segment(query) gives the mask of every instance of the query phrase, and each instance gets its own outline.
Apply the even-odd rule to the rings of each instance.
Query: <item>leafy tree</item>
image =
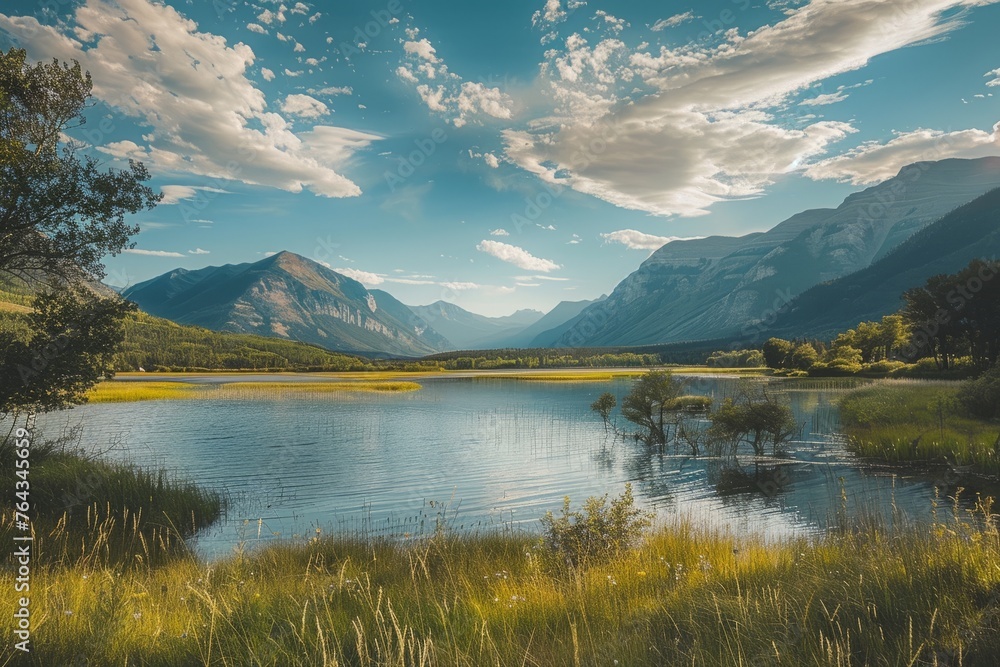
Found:
[[[728,447],[734,454],[741,443],[749,444],[756,455],[761,456],[766,454],[769,444],[772,455],[795,434],[796,426],[791,410],[768,394],[765,387],[755,388],[745,384],[735,399],[727,398],[719,408],[709,416],[711,423],[708,435],[722,448]]]
[[[990,368],[1000,357],[1000,279],[1000,262],[976,259],[956,274],[942,274],[931,277],[923,287],[908,290],[903,296],[905,304],[902,314],[903,320],[912,329],[912,337],[905,356],[915,359],[924,356],[933,356],[942,370],[948,370],[956,357],[964,352],[971,353],[974,364],[980,368]]]
[[[669,423],[665,418],[672,410],[673,402],[680,394],[684,384],[679,381],[668,371],[653,370],[648,372],[637,380],[630,392],[623,400],[621,410],[624,417],[642,429],[638,436],[650,444],[665,444],[667,440],[666,429]]]
[[[30,321],[33,331],[25,337],[6,332],[0,362],[4,370],[0,412],[53,409],[81,400],[84,390],[110,369],[108,353],[121,341],[121,319],[130,308],[114,298],[99,297],[88,285],[104,277],[103,257],[128,247],[129,237],[139,230],[126,224],[125,216],[155,206],[161,197],[143,183],[150,177],[142,164],[130,161],[128,170],[102,170],[95,158],[79,156],[76,144],[61,144],[65,131],[82,125],[92,86],[90,75],[82,73],[79,64],[29,63],[25,51],[13,48],[0,55],[0,278],[23,280],[43,292],[34,305],[36,312]]]
[[[785,367],[786,360],[795,346],[789,341],[777,338],[771,338],[763,344],[762,350],[767,367],[774,369],[780,369]]]
[[[801,370],[807,370],[819,360],[819,354],[813,346],[807,343],[802,343],[794,347],[785,366]]]
[[[614,395],[609,392],[604,392],[591,405],[591,410],[598,413],[601,417],[604,423],[606,432],[609,427],[609,421],[611,413],[617,405],[617,400]]]

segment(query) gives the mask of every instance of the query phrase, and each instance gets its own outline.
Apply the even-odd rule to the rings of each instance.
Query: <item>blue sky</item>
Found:
[[[1000,52],[996,47],[1000,8],[995,0],[861,0],[668,2],[549,0],[497,3],[419,2],[408,0],[330,3],[118,0],[15,2],[0,9],[0,46],[26,47],[33,59],[78,59],[94,76],[97,103],[71,138],[112,166],[132,157],[145,161],[166,199],[155,211],[138,215],[137,249],[108,260],[110,284],[136,283],[174,268],[255,261],[278,249],[296,251],[417,305],[442,299],[495,316],[523,308],[549,309],[561,300],[591,299],[606,292],[669,239],[764,231],[801,209],[836,205],[850,192],[887,178],[912,161],[1000,154]]]

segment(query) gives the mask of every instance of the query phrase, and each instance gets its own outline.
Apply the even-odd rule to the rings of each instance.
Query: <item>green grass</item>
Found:
[[[84,567],[119,565],[148,565],[185,555],[184,538],[217,520],[226,507],[222,495],[176,479],[162,471],[147,471],[126,463],[111,462],[90,456],[73,447],[71,436],[68,440],[33,445],[30,449],[28,477],[36,564],[71,564]],[[15,530],[14,521],[15,455],[10,442],[0,445],[0,478],[3,488],[12,490],[0,500],[0,540],[11,545]]]
[[[768,543],[684,524],[661,528],[612,563],[579,571],[550,572],[542,564],[537,539],[520,535],[440,536],[403,544],[317,537],[304,544],[283,543],[209,564],[186,558],[155,569],[39,568],[33,583],[34,650],[27,665],[71,664],[79,654],[98,665],[444,665],[728,665],[993,665],[1000,648],[1000,544],[995,529],[960,517],[933,526],[883,533],[874,529]],[[8,634],[15,600],[0,595],[0,624]],[[0,584],[11,591],[13,574],[3,572]]]
[[[315,397],[335,397],[339,394],[364,393],[404,392],[420,390],[421,385],[414,382],[391,381],[295,382],[231,382],[215,384],[198,384],[183,382],[122,382],[111,381],[98,384],[87,396],[90,403],[115,403],[154,400],[203,399],[266,400],[278,398]]]
[[[851,392],[841,400],[841,423],[851,449],[860,455],[895,462],[946,462],[959,466],[970,466],[981,472],[1000,473],[1000,423],[989,422],[966,415],[957,401],[958,385],[953,383],[883,382]]]

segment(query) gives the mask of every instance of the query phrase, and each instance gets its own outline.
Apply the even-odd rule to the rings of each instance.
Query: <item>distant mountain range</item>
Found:
[[[386,291],[366,288],[360,283],[297,254],[282,252],[257,262],[193,270],[177,269],[124,290],[122,294],[151,315],[182,324],[195,325],[212,330],[263,335],[314,344],[333,351],[411,357],[453,350],[528,346],[538,334],[563,325],[592,302],[563,302],[547,314],[533,310],[521,310],[509,316],[489,318],[442,301],[426,306],[407,307]]]
[[[123,295],[149,314],[184,324],[191,324],[214,330],[257,334],[316,344],[332,351],[418,356],[451,349],[448,341],[386,292],[370,291],[358,282],[293,253],[282,252],[254,263],[208,267],[195,271],[178,269],[124,290]]]
[[[736,237],[715,236],[689,241],[675,241],[658,249],[607,296],[591,301],[561,302],[547,314],[525,309],[505,317],[484,317],[442,300],[425,306],[406,306],[384,290],[368,290],[361,283],[293,253],[283,252],[255,263],[172,271],[122,291],[149,314],[214,330],[256,334],[316,344],[332,351],[412,357],[447,351],[528,347],[629,347],[686,341],[738,339],[753,342],[748,333],[777,306],[781,315],[765,329],[769,335],[824,337],[898,309],[900,294],[937,273],[957,271],[975,257],[1000,256],[1000,156],[973,160],[952,159],[907,165],[896,177],[848,197],[838,208],[805,210],[765,232]]]
[[[502,317],[488,317],[469,312],[456,305],[443,301],[438,301],[429,305],[410,307],[414,314],[423,320],[452,343],[455,349],[488,349],[507,346],[505,342],[526,328],[543,318],[545,314],[539,311],[526,309],[517,311],[511,315]]]
[[[877,320],[884,315],[898,311],[902,306],[901,294],[908,289],[923,285],[933,275],[955,273],[976,258],[1000,259],[1000,187],[957,209],[915,234],[884,257],[864,269],[833,281],[815,286],[799,295],[766,331],[766,335],[790,338],[807,336],[828,339],[862,321]]]
[[[972,160],[953,159],[917,163],[903,168],[896,177],[848,197],[838,208],[809,210],[795,215],[766,232],[736,238],[715,236],[697,240],[671,242],[655,252],[632,274],[622,281],[605,301],[589,306],[555,343],[563,347],[641,345],[700,339],[734,338],[766,316],[777,301],[781,306],[810,288],[866,268],[885,257],[907,239],[960,206],[1000,185],[1000,156]]]

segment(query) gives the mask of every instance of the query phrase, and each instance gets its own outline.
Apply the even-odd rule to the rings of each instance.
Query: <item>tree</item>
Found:
[[[110,369],[106,352],[121,341],[121,319],[130,308],[114,297],[99,297],[93,286],[104,274],[103,257],[121,252],[139,228],[126,225],[125,216],[154,207],[161,197],[143,183],[150,178],[142,164],[130,161],[128,170],[102,169],[97,159],[80,157],[78,144],[62,142],[66,131],[84,124],[92,86],[89,74],[82,73],[79,64],[28,63],[25,50],[13,48],[0,55],[0,279],[24,281],[39,293],[27,335],[4,334],[0,366],[14,374],[4,373],[0,412],[53,409],[81,400],[85,390]]]
[[[664,417],[672,410],[673,402],[681,393],[683,384],[672,376],[671,372],[654,370],[648,372],[638,379],[628,395],[623,399],[621,411],[624,417],[642,429],[638,436],[650,444],[665,444],[667,440],[666,428],[668,424]]]
[[[766,387],[762,386],[758,387],[744,384],[735,398],[727,398],[719,408],[710,415],[709,435],[718,445],[727,446],[734,454],[741,443],[749,444],[757,456],[766,455],[767,444],[771,446],[772,455],[795,433],[796,425],[791,409],[780,403],[767,393]]]
[[[807,343],[801,343],[792,350],[786,363],[787,367],[803,370],[807,370],[819,360],[819,355],[814,347]]]
[[[591,405],[591,410],[598,413],[602,417],[606,432],[609,427],[610,412],[617,406],[617,401],[614,395],[609,392],[604,392]]]
[[[787,357],[791,352],[794,346],[791,342],[777,338],[771,338],[763,344],[762,350],[767,367],[774,369],[784,368]]]

